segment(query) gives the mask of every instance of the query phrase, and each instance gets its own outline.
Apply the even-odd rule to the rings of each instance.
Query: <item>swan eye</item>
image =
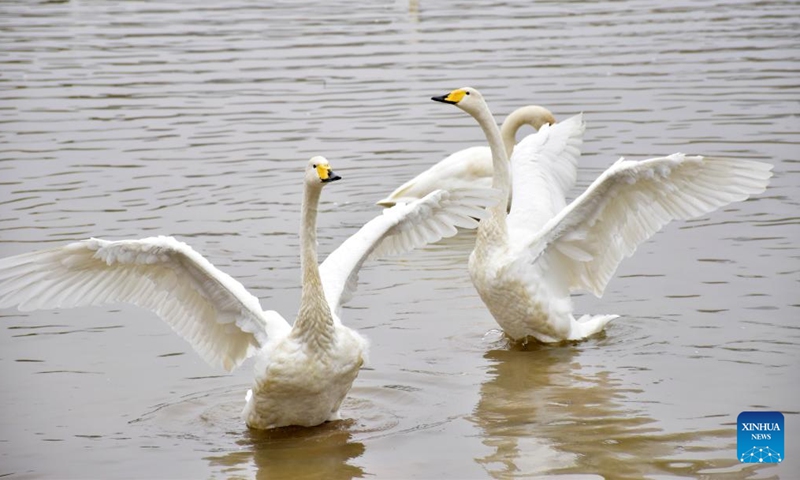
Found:
[[[316,166],[318,165],[314,164],[313,163],[312,168],[316,169],[318,167]]]
[[[470,92],[468,91],[465,92],[466,95],[470,95]]]

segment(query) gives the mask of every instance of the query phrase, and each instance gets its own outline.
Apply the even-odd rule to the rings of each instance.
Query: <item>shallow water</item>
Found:
[[[793,478],[792,463],[800,457],[798,279],[798,61],[797,2],[654,2],[623,0],[614,2],[328,2],[311,5],[267,2],[3,2],[0,6],[0,251],[2,257],[93,236],[115,239],[170,233],[192,245],[262,299],[262,304],[292,319],[299,302],[298,223],[301,172],[308,157],[324,153],[344,180],[325,190],[319,228],[320,251],[329,252],[379,211],[371,203],[451,151],[483,142],[482,132],[466,114],[427,98],[467,84],[481,89],[499,118],[522,104],[544,104],[562,119],[583,110],[588,122],[578,185],[583,188],[620,154],[635,160],[680,151],[758,159],[775,164],[775,176],[767,193],[690,222],[671,224],[624,262],[602,299],[576,297],[578,312],[621,314],[602,335],[576,345],[511,347],[501,338],[466,277],[466,260],[475,236],[467,233],[416,253],[368,265],[343,320],[371,339],[370,368],[362,371],[342,409],[346,420],[314,428],[249,433],[237,417],[252,375],[250,363],[230,375],[210,368],[156,316],[127,306],[30,313],[3,310],[0,332],[0,475],[12,478],[358,478],[504,478],[543,475],[589,478]],[[749,409],[781,410],[786,415],[786,465],[740,467],[736,460],[735,416]]]

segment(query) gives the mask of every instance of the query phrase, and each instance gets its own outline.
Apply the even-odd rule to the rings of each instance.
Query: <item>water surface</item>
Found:
[[[344,180],[326,189],[319,219],[320,250],[325,255],[379,211],[371,203],[454,150],[483,142],[482,132],[463,111],[427,100],[464,84],[480,88],[499,119],[523,104],[544,104],[562,119],[583,111],[588,121],[578,186],[583,188],[620,155],[637,160],[679,151],[757,159],[775,164],[775,176],[767,193],[693,221],[671,224],[622,265],[603,298],[576,297],[577,312],[620,314],[604,334],[573,346],[508,346],[466,278],[466,259],[475,238],[469,232],[411,255],[369,264],[343,320],[371,339],[370,369],[362,371],[343,407],[344,421],[313,428],[250,433],[237,417],[252,375],[250,363],[230,374],[211,369],[156,316],[129,306],[26,313],[4,310],[0,330],[0,476],[15,478],[315,478],[506,478],[544,475],[589,478],[792,478],[791,463],[800,458],[798,280],[798,69],[797,2],[697,1],[405,2],[146,2],[3,2],[0,11],[0,255],[7,256],[93,236],[118,239],[169,233],[187,242],[241,282],[268,307],[292,319],[299,303],[298,227],[302,168],[310,156],[324,153]],[[738,466],[734,423],[739,411],[780,409],[787,417],[785,466]]]

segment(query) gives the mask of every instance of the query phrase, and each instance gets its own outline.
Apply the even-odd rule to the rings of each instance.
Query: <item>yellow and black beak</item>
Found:
[[[464,90],[458,89],[452,91],[445,95],[433,97],[431,97],[432,100],[444,103],[451,104],[456,104],[460,102],[464,97],[467,93]]]
[[[325,165],[319,165],[315,168],[317,168],[317,172],[320,179],[323,183],[333,182],[341,179],[342,177],[334,173],[330,167]]]

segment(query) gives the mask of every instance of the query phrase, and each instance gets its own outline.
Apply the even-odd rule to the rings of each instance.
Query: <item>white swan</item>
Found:
[[[323,185],[338,179],[324,157],[313,157],[306,167],[300,238],[301,248],[302,290],[301,304],[293,327],[276,311],[262,309],[258,299],[246,291],[243,285],[221,271],[187,245],[167,236],[134,240],[108,241],[94,238],[51,249],[0,259],[0,308],[18,306],[20,310],[74,307],[122,302],[134,304],[157,313],[209,363],[231,370],[256,352],[255,384],[247,394],[243,417],[249,427],[263,429],[291,425],[311,426],[339,418],[339,407],[355,378],[366,354],[367,341],[338,320],[342,306],[355,289],[358,271],[367,258],[403,252],[457,233],[455,226],[474,228],[478,223],[471,217],[486,217],[485,207],[497,198],[496,192],[482,188],[453,192],[437,191],[412,204],[399,204],[370,221],[340,246],[318,268],[316,229],[317,206]]]
[[[472,280],[482,300],[508,336],[518,341],[532,337],[543,342],[579,340],[598,332],[617,315],[584,315],[578,321],[573,317],[570,293],[578,289],[587,290],[600,297],[622,259],[633,254],[637,246],[672,220],[693,218],[764,191],[771,176],[771,165],[755,161],[687,156],[679,153],[637,162],[619,159],[568,206],[564,205],[564,193],[575,182],[576,154],[568,148],[561,157],[548,151],[548,145],[562,124],[544,128],[517,144],[509,164],[496,123],[484,99],[477,90],[466,87],[432,99],[457,106],[477,119],[489,142],[493,159],[493,185],[504,199],[513,185],[514,201],[508,214],[502,202],[489,209],[490,217],[481,222],[469,264]]]
[[[401,202],[409,202],[420,198],[437,189],[451,190],[460,188],[489,187],[492,181],[492,156],[489,146],[474,146],[455,152],[396,189],[389,196],[375,203],[380,206],[389,207]],[[529,125],[538,131],[544,124],[555,124],[556,120],[550,111],[541,106],[529,105],[518,109],[511,113],[504,121],[501,128],[501,135],[507,154],[510,155],[516,143],[516,134],[523,125]]]

